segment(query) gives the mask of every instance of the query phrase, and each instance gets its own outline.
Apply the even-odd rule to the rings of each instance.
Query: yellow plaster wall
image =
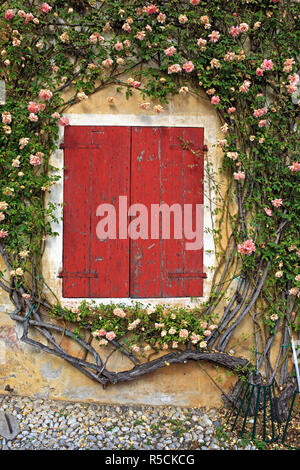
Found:
[[[97,401],[105,403],[125,403],[163,405],[200,406],[213,407],[222,405],[220,390],[216,386],[201,368],[205,368],[208,373],[216,380],[221,379],[220,386],[227,392],[236,379],[219,370],[212,365],[201,363],[200,367],[195,363],[190,362],[184,365],[167,367],[131,382],[110,386],[105,389],[89,379],[65,362],[19,341],[22,331],[22,324],[16,325],[9,317],[8,312],[13,310],[6,293],[0,291],[0,394],[8,383],[18,394],[36,397],[47,397],[55,399]],[[205,95],[198,97],[190,95],[174,97],[164,108],[165,119],[175,116],[182,119],[182,126],[190,116],[199,119],[199,124],[205,126],[205,142],[209,150],[208,155],[217,170],[220,162],[221,151],[215,147],[216,139],[223,137],[220,131],[220,123],[214,110]],[[99,92],[87,100],[73,106],[68,112],[69,114],[114,115],[117,119],[119,115],[134,115],[142,113],[151,116],[155,115],[152,102],[150,110],[142,111],[140,107],[141,99],[136,91],[130,99],[126,100],[124,93],[119,93],[112,87]],[[44,275],[55,294],[61,299],[61,280],[57,278],[57,267],[54,261],[55,256],[50,242],[46,242],[46,249],[44,259]],[[124,358],[115,353],[110,360],[109,365],[114,370],[123,369],[127,364]],[[53,164],[62,167],[61,154],[53,155]],[[248,322],[244,322],[241,329],[247,332],[249,328]],[[244,355],[249,354],[247,346],[241,345]],[[108,104],[107,97],[114,97],[114,105]],[[222,190],[226,190],[226,181],[221,180]],[[227,230],[224,226],[224,241],[227,236]],[[71,346],[64,343],[69,351]],[[215,266],[205,266],[209,270]],[[235,340],[231,342],[235,347]],[[82,351],[77,351],[80,356]]]

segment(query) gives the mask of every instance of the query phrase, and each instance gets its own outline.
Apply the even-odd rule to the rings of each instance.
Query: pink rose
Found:
[[[173,46],[170,47],[164,50],[165,55],[169,57],[174,55],[177,51],[175,47]]]
[[[184,24],[189,21],[188,20],[188,19],[186,15],[181,14],[180,16],[179,14],[178,20],[180,24]]]
[[[181,72],[182,69],[181,68],[179,64],[174,64],[168,67],[168,74]]]
[[[163,108],[161,105],[155,105],[154,108],[155,112],[159,114],[159,113],[163,112],[164,109]]]
[[[113,310],[113,314],[121,318],[125,318],[126,316],[126,314],[124,310],[120,308],[116,308]]]
[[[182,329],[181,331],[180,329],[179,335],[180,337],[185,339],[187,338],[189,334],[188,330],[184,329]]]
[[[230,114],[234,113],[236,110],[236,108],[235,107],[231,107],[227,109],[227,113]]]
[[[233,175],[235,180],[244,180],[245,178],[245,172],[241,171],[237,171],[239,172],[235,172]]]
[[[286,84],[286,88],[288,92],[288,93],[292,94],[296,92],[297,88],[296,85],[295,85],[291,83],[287,85]]]
[[[210,330],[206,330],[202,333],[205,334],[203,335],[207,337],[211,335],[211,331]]]
[[[105,336],[106,335],[106,331],[104,329],[100,329],[98,332],[99,336]]]
[[[114,340],[116,336],[116,334],[112,331],[106,333],[106,338],[110,341]]]
[[[285,60],[284,65],[284,70],[285,72],[289,72],[291,71],[293,66],[295,63],[295,59],[293,58],[289,58]]]
[[[0,231],[0,238],[6,238],[4,237],[8,236],[8,231],[6,231],[2,229]]]
[[[258,126],[261,128],[265,126],[267,122],[267,120],[261,120],[258,122]]]
[[[52,7],[47,3],[43,3],[40,8],[40,11],[44,13],[49,13],[47,12],[51,11]]]
[[[190,0],[190,4],[194,6],[198,5],[200,2],[200,0]]]
[[[292,165],[291,165],[288,167],[291,172],[294,173],[300,171],[300,163],[298,162],[293,162]]]
[[[265,207],[264,209],[265,213],[269,216],[272,216],[272,210],[268,208]]]
[[[228,51],[224,57],[224,59],[223,60],[227,62],[234,60],[236,56],[234,52]]]
[[[13,18],[15,14],[13,10],[9,9],[7,11],[6,9],[5,15],[5,19],[8,20],[12,19]]]
[[[39,104],[35,103],[37,102],[30,101],[27,107],[28,111],[31,113],[32,113],[36,114],[39,110]]]
[[[123,50],[124,47],[122,43],[123,42],[117,41],[114,46],[115,50],[119,51]]]
[[[145,12],[148,14],[153,14],[158,13],[159,10],[157,6],[153,5],[147,5],[149,6],[145,7]]]
[[[265,107],[263,108],[262,108],[254,110],[253,115],[256,118],[261,117],[265,114],[267,113],[267,108]]]
[[[201,23],[205,24],[209,24],[209,17],[206,15],[202,16],[200,18]]]
[[[66,117],[61,117],[59,120],[59,124],[62,126],[68,126],[69,124],[69,119]]]
[[[103,337],[100,341],[99,339],[99,345],[102,346],[106,346],[108,342]]]
[[[52,95],[52,92],[48,89],[42,89],[41,91],[40,89],[39,97],[42,99],[47,101],[51,99]]]
[[[219,31],[215,31],[215,30],[208,36],[210,37],[210,41],[214,43],[217,42],[218,42],[219,38],[220,38],[220,34]]]
[[[157,21],[160,23],[164,23],[166,20],[166,15],[162,13],[159,13],[157,17]]]
[[[256,248],[254,243],[252,239],[248,240],[247,240],[242,244],[238,244],[238,249],[239,253],[246,255],[249,255],[256,251]]]
[[[273,63],[271,59],[270,60],[268,59],[264,59],[264,60],[261,65],[261,68],[264,70],[271,70],[273,67]]]
[[[227,151],[226,156],[229,158],[235,161],[236,159],[237,161],[238,156],[238,152],[228,152]]]
[[[249,80],[245,80],[241,86],[240,85],[239,91],[243,93],[247,93],[249,90],[249,86],[250,88],[251,82]]]
[[[189,61],[185,63],[182,68],[188,73],[192,72],[194,69],[194,63],[193,65],[192,61]]]
[[[30,164],[34,166],[37,166],[41,164],[43,160],[42,157],[41,157],[37,155],[30,155]]]
[[[38,117],[36,114],[32,113],[30,113],[29,116],[29,120],[32,122],[37,122],[39,118]]]
[[[144,31],[139,31],[135,36],[136,38],[142,41],[145,38],[146,34]]]
[[[25,15],[25,22],[26,24],[34,19],[34,15],[32,13],[28,13],[26,14]]]
[[[217,324],[214,324],[210,325],[208,329],[211,331],[212,331],[218,328],[218,325]]]
[[[98,41],[98,35],[95,33],[94,33],[90,35],[89,40],[92,44],[96,44]]]
[[[220,99],[218,95],[214,95],[213,97],[212,95],[211,102],[212,104],[217,105],[220,101]]]
[[[207,43],[207,40],[203,39],[204,38],[199,38],[197,41],[197,45],[203,47],[205,47]]]
[[[102,61],[102,65],[106,68],[108,68],[112,66],[113,62],[114,61],[110,58],[108,58]]]
[[[12,118],[10,113],[8,112],[3,112],[2,115],[2,122],[5,124],[10,124],[12,122]]]
[[[232,26],[229,31],[229,32],[234,38],[238,36],[240,32],[240,30],[239,26]]]
[[[283,200],[279,198],[280,199],[275,199],[271,201],[273,206],[277,208],[283,205]]]
[[[22,296],[24,299],[30,299],[31,298],[30,294],[23,293]]]
[[[196,344],[200,341],[201,337],[200,336],[195,334],[194,332],[191,336],[191,340],[192,344]]]
[[[129,33],[130,33],[132,29],[131,29],[130,25],[126,22],[122,27],[123,30]]]
[[[12,45],[15,47],[19,47],[21,43],[21,41],[15,37],[12,39]]]
[[[249,27],[250,26],[246,23],[241,23],[239,26],[241,32],[244,33],[248,31]]]
[[[256,75],[259,76],[263,76],[264,72],[264,70],[260,68],[257,68],[256,71]]]
[[[300,78],[298,74],[296,73],[292,74],[294,75],[290,75],[289,74],[288,79],[291,85],[292,84],[297,84],[299,82]]]

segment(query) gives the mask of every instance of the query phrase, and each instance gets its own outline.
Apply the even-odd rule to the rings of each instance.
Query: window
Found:
[[[64,205],[63,240],[63,272],[59,274],[63,280],[63,298],[112,298],[197,297],[202,295],[203,289],[203,229],[203,128],[135,127],[115,127],[67,126],[65,130],[64,147]],[[112,229],[108,238],[103,232],[105,226]]]

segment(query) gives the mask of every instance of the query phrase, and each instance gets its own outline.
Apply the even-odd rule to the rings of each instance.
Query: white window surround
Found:
[[[215,264],[215,250],[213,237],[211,232],[213,220],[205,188],[207,182],[204,174],[204,229],[203,240],[204,244],[203,261],[203,268],[208,277],[203,280],[203,296],[198,298],[183,297],[171,298],[144,298],[140,299],[130,298],[62,298],[62,280],[57,277],[62,268],[63,228],[62,220],[58,223],[53,225],[53,231],[57,232],[59,235],[46,241],[43,259],[43,268],[46,281],[63,305],[78,306],[82,300],[93,300],[99,303],[123,303],[129,305],[136,302],[144,304],[179,304],[183,306],[202,304],[207,299],[209,292]],[[204,127],[204,142],[208,149],[211,158],[216,152],[214,146],[216,142],[218,122],[217,116],[185,115],[172,114],[166,115],[104,114],[65,114],[69,119],[70,125],[77,126],[142,126],[165,127]],[[51,164],[59,169],[58,174],[62,177],[54,186],[51,191],[49,200],[56,204],[63,204],[63,150],[59,146],[63,142],[64,128],[60,127],[59,137],[58,148],[51,158]],[[58,208],[57,217],[62,218]],[[215,157],[212,162],[215,171]]]

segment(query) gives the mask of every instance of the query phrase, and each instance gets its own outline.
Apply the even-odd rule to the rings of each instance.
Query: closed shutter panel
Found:
[[[151,214],[151,204],[165,204],[169,206],[176,204],[183,209],[185,204],[192,204],[193,231],[196,227],[196,204],[203,205],[203,129],[195,128],[146,128],[133,128],[131,160],[131,204],[144,203],[148,209],[148,214]],[[130,290],[131,296],[136,298],[147,297],[178,297],[199,296],[203,293],[203,248],[201,239],[201,248],[193,251],[186,250],[186,238],[174,238],[174,218],[171,211],[170,239],[163,239],[162,228],[162,215],[160,214],[160,229],[158,239],[139,240],[131,240],[130,260],[131,266]],[[203,220],[200,229],[203,238]],[[150,232],[150,215],[149,217],[149,234]],[[188,143],[188,149],[183,143]]]
[[[193,230],[196,230],[195,206],[203,203],[203,128],[106,127],[70,126],[65,129],[64,216],[63,260],[63,297],[93,297],[97,298],[130,297],[138,298],[202,296],[203,289],[203,247],[191,251],[186,249],[187,238],[174,238],[174,215],[170,215],[170,239],[163,239],[162,214],[158,213],[158,231],[151,233],[152,206],[165,204],[169,207],[175,204],[183,210],[185,204],[192,204]],[[127,196],[128,205],[141,204],[148,209],[148,232],[144,238],[119,237],[119,196]],[[116,211],[116,239],[99,239],[96,235],[97,225],[102,218],[96,215],[98,206],[104,203],[112,204]],[[132,219],[124,217],[123,230]],[[203,225],[200,230],[203,237]],[[181,215],[184,222],[184,211]]]
[[[96,228],[100,219],[96,215],[97,208],[100,204],[107,203],[112,204],[115,208],[118,215],[118,208],[119,194],[129,197],[130,169],[130,127],[92,127],[70,126],[65,129],[64,153],[65,157],[64,188],[64,230],[63,253],[63,297],[129,297],[129,240],[110,239],[100,240],[96,235]],[[117,238],[119,228],[117,222]]]

